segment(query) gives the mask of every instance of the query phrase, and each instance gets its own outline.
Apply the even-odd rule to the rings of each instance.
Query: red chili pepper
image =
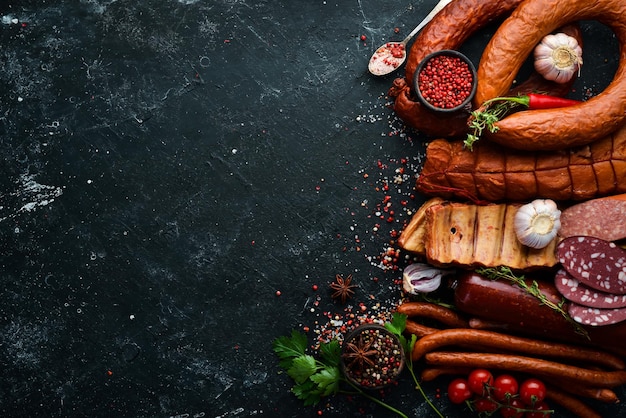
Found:
[[[554,96],[544,94],[530,93],[527,95],[523,95],[512,97],[498,97],[491,99],[484,103],[486,105],[498,101],[512,102],[523,105],[530,109],[548,109],[572,106],[581,103],[580,101]]]
[[[473,112],[468,122],[470,130],[464,143],[469,150],[472,150],[473,143],[479,140],[484,129],[488,129],[491,132],[497,132],[497,128],[494,124],[509,113],[517,105],[521,105],[531,109],[549,109],[572,106],[583,102],[575,100],[543,94],[533,93],[528,93],[530,94],[511,97],[498,97],[485,101],[480,109]]]

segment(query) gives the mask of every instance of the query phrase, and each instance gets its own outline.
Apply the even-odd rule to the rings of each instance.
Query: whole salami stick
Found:
[[[598,371],[567,365],[557,362],[530,357],[516,355],[502,354],[455,352],[432,352],[425,355],[426,363],[431,366],[450,367],[459,367],[488,368],[520,372],[527,372],[531,369],[534,375],[567,379],[582,384],[598,387],[614,387],[626,384],[626,371],[622,370],[616,371]]]
[[[602,351],[570,345],[514,336],[492,331],[472,329],[446,329],[423,337],[416,342],[412,354],[413,362],[421,359],[425,354],[446,346],[459,345],[467,345],[482,346],[486,350],[503,350],[520,354],[559,358],[563,360],[572,360],[591,363],[604,366],[614,370],[624,370],[626,366],[623,360],[618,357]]]

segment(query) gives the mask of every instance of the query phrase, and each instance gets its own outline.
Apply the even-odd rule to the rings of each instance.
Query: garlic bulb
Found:
[[[537,199],[519,208],[514,217],[514,227],[518,239],[522,244],[532,248],[539,249],[546,247],[555,237],[561,225],[560,218],[561,212],[554,201],[547,199]]]
[[[583,62],[582,57],[582,49],[579,45],[576,39],[563,33],[546,35],[539,44],[535,47],[534,54],[534,66],[537,72],[541,74],[544,78],[560,83],[564,83],[570,80],[576,72],[580,73],[580,68]]]
[[[442,277],[453,272],[452,270],[440,269],[424,263],[413,263],[406,267],[403,272],[403,290],[407,293],[411,294],[428,293],[437,290],[441,284]]]

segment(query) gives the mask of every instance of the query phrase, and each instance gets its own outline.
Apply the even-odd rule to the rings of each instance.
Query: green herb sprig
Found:
[[[418,390],[426,402],[431,408],[440,418],[445,418],[442,414],[432,402],[426,394],[421,386],[413,369],[412,354],[417,338],[416,334],[411,334],[411,338],[407,339],[403,334],[406,327],[407,315],[395,312],[392,317],[392,321],[384,324],[385,328],[398,337],[406,355],[406,365],[411,375],[415,385],[416,390]]]
[[[496,280],[500,279],[509,281],[531,295],[537,298],[541,304],[545,305],[557,312],[567,320],[574,328],[577,333],[589,339],[587,331],[578,323],[571,318],[571,317],[563,308],[565,301],[563,298],[558,304],[550,300],[546,296],[540,289],[537,280],[532,280],[529,285],[524,276],[517,276],[509,267],[501,266],[498,268],[477,268],[476,272],[492,280]]]
[[[404,418],[409,418],[404,413],[375,397],[365,392],[346,379],[340,367],[341,353],[340,343],[337,339],[333,339],[329,342],[320,344],[318,359],[307,352],[307,335],[293,329],[291,336],[284,336],[276,338],[273,343],[273,349],[279,358],[281,366],[294,381],[295,385],[291,389],[297,398],[303,400],[305,406],[318,404],[325,397],[340,393],[352,395],[361,395]],[[342,383],[351,386],[354,392],[345,391],[340,388]]]
[[[308,406],[317,404],[325,397],[337,394],[360,395],[395,413],[402,418],[409,418],[403,412],[365,392],[346,378],[340,367],[341,359],[341,347],[339,341],[335,339],[320,344],[318,357],[307,353],[307,336],[301,332],[293,330],[290,336],[284,336],[276,338],[273,343],[273,349],[280,360],[280,365],[295,382],[292,392]],[[411,356],[417,338],[413,333],[408,340],[403,334],[406,327],[407,315],[394,313],[390,322],[385,322],[384,327],[398,337],[406,355],[406,366],[412,377],[416,388],[421,394],[427,403],[436,413],[441,418],[445,417],[430,400],[422,388],[414,371]],[[350,386],[353,391],[346,391],[341,388],[346,385]]]
[[[509,102],[501,102],[490,106],[490,101],[486,101],[485,104],[475,111],[471,112],[471,117],[469,123],[469,127],[470,131],[464,141],[465,147],[471,151],[473,151],[473,144],[480,139],[485,129],[486,129],[492,133],[495,133],[500,129],[494,124],[503,118],[517,104]]]

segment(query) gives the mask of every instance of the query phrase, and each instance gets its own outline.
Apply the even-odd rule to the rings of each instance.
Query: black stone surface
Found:
[[[334,329],[329,319],[351,313],[384,316],[399,299],[398,272],[384,267],[381,260],[392,238],[424,198],[411,195],[425,140],[395,117],[386,94],[395,75],[375,79],[365,69],[372,51],[386,40],[400,40],[430,11],[435,1],[377,1],[121,0],[23,1],[5,0],[0,5],[0,147],[3,162],[0,183],[0,416],[9,417],[314,417],[318,410],[331,417],[390,416],[384,409],[362,399],[337,397],[315,407],[304,407],[289,391],[292,381],[280,371],[271,347],[272,339],[308,325],[312,340],[316,331]],[[584,25],[587,42],[583,77],[574,93],[579,96],[597,94],[608,84],[616,67],[616,43],[608,29],[587,21]],[[411,417],[434,416],[406,377],[385,398]],[[348,308],[333,301],[327,287],[337,274],[352,274],[359,287]],[[424,387],[446,416],[466,416],[468,412],[434,396],[446,386],[442,381]],[[462,49],[477,63],[490,31],[479,32]],[[626,414],[624,407],[607,406],[606,417]]]

